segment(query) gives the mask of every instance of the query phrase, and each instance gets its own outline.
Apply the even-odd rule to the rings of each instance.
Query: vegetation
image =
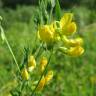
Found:
[[[44,15],[41,15],[40,10],[40,6],[17,6],[16,10],[6,8],[4,9],[0,8],[0,16],[2,16],[3,17],[2,24],[1,24],[5,32],[6,37],[12,49],[20,67],[25,57],[24,48],[27,49],[27,48],[31,49],[33,55],[39,46],[41,41],[40,41],[34,36],[37,34],[38,28],[37,24],[41,22],[44,24],[48,21],[45,21],[50,17],[49,15],[50,13],[52,17],[50,21],[58,19],[59,21],[59,17],[61,18],[65,12],[70,12],[74,13],[74,18],[75,22],[77,22],[78,31],[76,35],[73,37],[82,37],[84,42],[84,47],[85,51],[83,55],[75,58],[59,53],[61,52],[56,52],[51,58],[50,63],[48,67],[48,70],[52,69],[54,72],[53,78],[52,79],[48,85],[44,87],[44,89],[38,93],[37,92],[37,96],[54,96],[54,94],[57,96],[95,96],[96,94],[95,90],[96,80],[96,75],[95,60],[96,56],[95,52],[96,50],[95,46],[96,42],[96,32],[96,13],[94,9],[90,9],[86,7],[83,6],[73,7],[70,9],[65,10],[61,10],[63,12],[56,12],[53,8],[53,15],[48,8],[47,13],[44,11],[42,11],[46,13],[41,13]],[[1,80],[0,87],[0,95],[3,96],[10,96],[14,93],[15,94],[11,96],[19,96],[17,93],[21,90],[18,85],[17,82],[18,70],[7,46],[6,43],[3,42],[1,38],[0,39],[0,52],[1,50],[0,59],[0,82]],[[38,71],[36,75],[35,72],[32,76],[32,79],[39,79],[39,73]],[[48,52],[43,55],[47,57],[48,58],[49,56],[49,52]],[[38,56],[39,59],[36,61],[39,62],[40,60],[40,53]],[[25,92],[20,96],[24,96],[27,92]],[[22,92],[24,92],[24,90],[28,87],[25,87]],[[24,86],[27,86],[26,82]],[[28,90],[27,88],[28,92],[30,92],[29,88]],[[55,10],[60,10],[60,9],[61,8],[57,9]],[[56,14],[60,14],[57,16]],[[43,6],[41,9],[42,10]],[[63,13],[61,14],[58,13]]]

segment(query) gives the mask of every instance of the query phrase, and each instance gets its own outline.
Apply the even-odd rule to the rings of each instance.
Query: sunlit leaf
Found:
[[[54,9],[56,2],[55,4],[55,0],[51,0],[51,4]]]
[[[4,42],[5,38],[5,35],[2,27],[0,25],[1,37]]]

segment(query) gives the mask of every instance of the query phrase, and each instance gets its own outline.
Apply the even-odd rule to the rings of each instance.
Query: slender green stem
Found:
[[[42,47],[43,47],[43,43],[42,43],[37,50],[35,54],[35,58],[37,58],[37,57],[41,51]]]
[[[20,73],[20,69],[15,56],[9,43],[5,35],[2,27],[0,25],[1,33],[2,35],[3,33],[3,38],[8,47],[11,54],[17,67]]]
[[[8,47],[10,52],[13,57],[15,63],[20,73],[20,69],[15,56],[12,50],[8,41],[7,40],[6,38],[5,41]]]
[[[50,21],[49,24],[52,20],[52,16],[53,8],[52,6],[50,13],[50,18],[49,16]]]
[[[31,95],[32,96],[34,96],[36,90],[44,74],[46,73],[48,65],[49,65],[53,52],[53,48],[52,51],[50,54],[48,62],[42,74],[41,75],[41,76],[36,86]]]

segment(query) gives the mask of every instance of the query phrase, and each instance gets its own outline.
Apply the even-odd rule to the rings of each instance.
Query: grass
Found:
[[[51,64],[48,67],[54,70],[54,77],[50,84],[48,86],[47,85],[43,91],[42,90],[43,95],[38,95],[41,96],[82,96],[94,96],[96,95],[95,88],[95,84],[92,85],[92,83],[90,79],[91,77],[96,75],[96,65],[95,61],[96,57],[95,51],[96,53],[96,26],[96,22],[92,24],[89,24],[85,25],[79,30],[79,34],[83,37],[84,41],[84,43],[85,53],[81,56],[77,58],[68,57],[68,56],[60,54],[61,53],[56,53],[56,58],[54,55],[51,60]],[[33,16],[31,13],[29,21],[27,23],[20,20],[14,20],[15,16],[9,23],[11,24],[6,25],[5,32],[6,35],[16,57],[18,61],[18,63],[21,63],[22,58],[23,54],[23,48],[28,45],[32,48],[33,48],[35,43],[35,39],[34,34],[36,34],[36,27],[33,21]],[[0,92],[1,96],[10,96],[9,94],[10,90],[14,87],[15,83],[13,82],[15,78],[14,73],[16,71],[15,65],[8,49],[6,45],[0,40],[0,63]],[[10,13],[1,13],[4,14],[6,20],[6,16],[7,16],[7,20],[9,17],[7,15]],[[13,13],[17,14],[19,12],[13,11]],[[29,7],[28,11],[30,9]],[[17,10],[19,10],[18,8]],[[22,8],[21,10],[23,10]],[[18,18],[17,16],[16,18]],[[8,22],[8,20],[6,21]],[[33,78],[35,78],[34,76]],[[37,45],[38,47],[38,44]],[[14,69],[14,72],[13,71]]]

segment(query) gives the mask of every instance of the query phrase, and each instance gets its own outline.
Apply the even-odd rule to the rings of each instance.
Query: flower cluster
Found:
[[[53,44],[59,42],[61,43],[62,41],[63,43],[62,45],[58,47],[59,51],[60,51],[68,55],[73,56],[77,56],[81,55],[84,51],[84,50],[81,45],[83,44],[83,42],[82,38],[79,38],[73,39],[72,36],[76,31],[77,30],[77,26],[75,22],[71,19],[73,19],[73,14],[71,13],[65,13],[63,17],[62,17],[60,21],[55,21],[50,24],[51,25],[43,25],[41,26],[40,24],[38,31],[38,35],[40,39],[48,45]]]
[[[31,78],[29,72],[31,72],[35,69],[33,68],[36,68],[36,61],[33,55],[31,55],[30,57],[29,55],[28,62],[27,66],[24,66],[24,68],[22,68],[21,72],[21,76],[23,80],[29,80]],[[44,76],[42,76],[42,78],[39,83],[36,89],[36,90],[41,91],[44,87],[44,86],[48,84],[53,77],[53,71],[49,70],[51,71],[47,71],[49,72]],[[40,71],[41,75],[42,74],[48,62],[46,57],[42,57],[40,61],[39,69],[41,69],[37,71]]]
[[[30,56],[29,56],[28,60],[28,64],[22,68],[21,73],[22,79],[24,80],[28,80],[30,77],[28,72],[32,72],[36,66],[36,61],[33,55],[32,55]]]

